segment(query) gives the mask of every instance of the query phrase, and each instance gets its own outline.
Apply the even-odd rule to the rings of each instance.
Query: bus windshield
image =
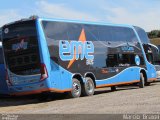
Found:
[[[10,69],[8,70],[14,74],[21,75],[27,75],[40,74],[40,62],[39,53],[37,36],[36,29],[36,25],[34,20],[30,20],[30,21],[17,22],[17,23],[5,26],[4,25],[3,32],[3,44],[5,56],[6,65]]]
[[[148,37],[146,32],[141,28],[136,26],[134,26],[135,29],[138,34],[138,36],[139,36],[141,41],[143,44],[147,44],[151,42],[150,41]]]

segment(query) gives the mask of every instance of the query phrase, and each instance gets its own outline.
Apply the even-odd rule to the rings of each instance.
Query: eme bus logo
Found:
[[[94,52],[94,46],[92,42],[91,41],[87,41],[83,43],[84,42],[78,41],[72,41],[69,43],[68,41],[64,41],[63,40],[59,41],[59,49],[60,47],[59,51],[60,57],[63,61],[69,61],[73,59],[79,60],[78,59],[84,60],[83,59],[85,58],[90,60],[94,59],[94,56],[92,55]]]
[[[20,49],[25,49],[23,50],[27,49],[28,45],[28,42],[24,42],[24,39],[22,39],[20,43],[12,44],[12,50],[18,51]]]
[[[93,45],[92,41],[86,41],[86,38],[85,33],[83,28],[79,37],[79,40],[77,41],[72,41],[70,42],[66,40],[60,40],[59,43],[59,53],[61,60],[65,61],[69,61],[68,67],[66,68],[70,68],[75,61],[76,60],[80,60],[78,59],[82,60],[86,59],[87,60],[86,63],[87,65],[92,64],[93,64],[94,57],[93,53],[94,55],[94,43]]]

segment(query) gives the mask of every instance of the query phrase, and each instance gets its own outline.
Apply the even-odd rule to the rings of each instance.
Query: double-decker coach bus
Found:
[[[145,84],[156,79],[155,67],[147,59],[143,46],[137,33],[134,27],[130,25],[122,25],[101,23],[83,22],[65,20],[36,18],[33,18],[17,21],[3,26],[2,32],[3,36],[3,46],[5,57],[5,63],[7,71],[8,85],[12,95],[22,95],[43,93],[50,92],[56,92],[61,93],[68,92],[71,97],[76,98],[82,95],[87,96],[93,95],[95,88],[108,87],[115,89],[115,86],[126,84],[139,83],[139,87],[143,88]]]

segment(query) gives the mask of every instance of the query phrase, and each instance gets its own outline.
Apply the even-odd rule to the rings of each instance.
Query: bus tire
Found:
[[[86,77],[85,79],[86,81],[83,86],[82,89],[82,95],[85,96],[90,96],[94,95],[95,87],[93,80],[89,77]]]
[[[145,86],[150,86],[151,82],[147,82],[146,80]]]
[[[116,91],[116,86],[111,86],[111,91],[113,91],[111,92]]]
[[[47,101],[49,97],[48,93],[42,93],[38,95],[37,98],[40,102],[42,102]]]
[[[81,90],[82,92],[81,84],[79,80],[75,78],[73,78],[72,81],[72,89],[69,93],[69,97],[73,98],[77,98],[81,96]]]
[[[145,79],[143,73],[140,73],[140,79],[139,86],[140,88],[144,88],[145,84]]]

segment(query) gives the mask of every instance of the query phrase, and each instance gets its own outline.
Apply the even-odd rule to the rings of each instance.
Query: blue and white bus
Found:
[[[52,92],[62,93],[67,92],[71,97],[76,98],[82,95],[86,96],[90,96],[94,94],[95,88],[107,87],[111,87],[112,91],[117,86],[125,84],[139,83],[139,87],[142,88],[150,82],[156,80],[156,73],[154,65],[149,61],[147,59],[143,45],[133,25],[125,25],[101,23],[85,22],[74,21],[66,20],[37,18],[24,19],[4,25],[2,30],[3,46],[6,67],[8,85],[11,95],[22,95]]]

